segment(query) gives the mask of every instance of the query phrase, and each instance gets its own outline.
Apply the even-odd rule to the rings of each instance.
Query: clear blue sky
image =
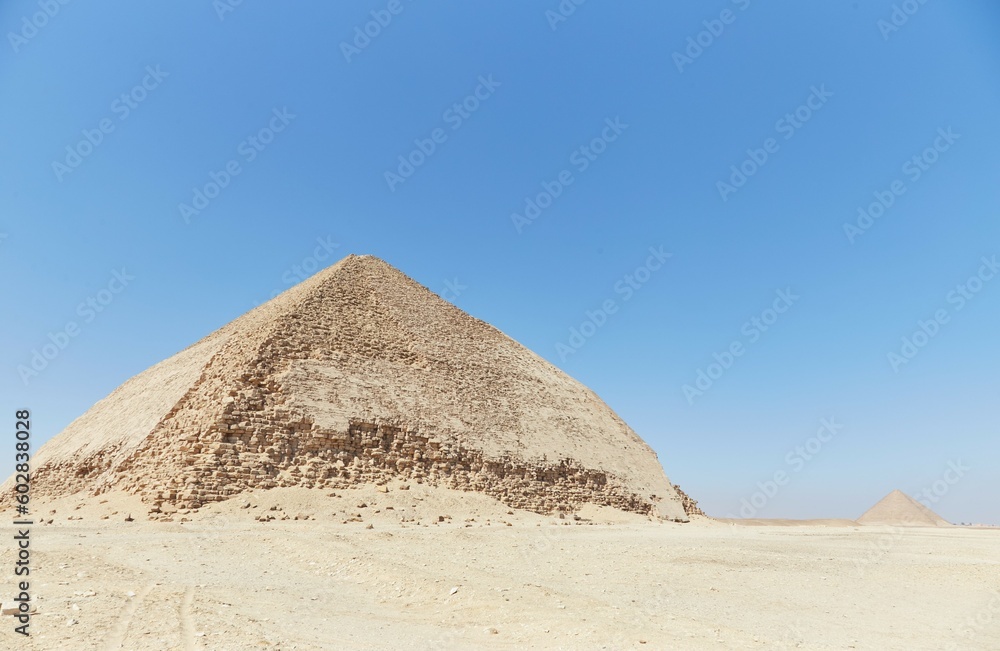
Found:
[[[15,407],[33,409],[36,443],[52,436],[123,381],[229,322],[304,273],[349,253],[375,254],[550,360],[596,391],[656,449],[668,474],[715,515],[733,514],[778,472],[786,479],[772,497],[756,496],[760,517],[855,517],[895,487],[915,495],[930,489],[934,508],[951,521],[1000,521],[999,278],[980,260],[1000,253],[1000,6],[991,0],[912,2],[894,20],[892,2],[585,2],[564,20],[554,18],[559,2],[244,3],[222,13],[210,3],[110,2],[61,4],[50,18],[36,2],[3,2],[0,123],[0,259],[4,312],[0,406],[10,430]],[[75,334],[36,377],[18,371],[72,322]],[[195,201],[195,187],[213,196],[197,215],[179,207]],[[725,370],[711,364],[732,346],[740,353]],[[219,192],[209,183],[228,167],[236,172]],[[843,428],[815,439],[825,417]],[[881,195],[877,219],[858,218]],[[0,453],[0,471],[10,472],[12,451]],[[524,217],[528,197],[544,209]],[[753,173],[741,181],[731,166]]]

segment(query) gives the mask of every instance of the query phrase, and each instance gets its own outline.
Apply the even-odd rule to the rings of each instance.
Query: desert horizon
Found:
[[[25,546],[0,552],[0,563],[35,578],[10,594],[0,594],[0,616],[16,624],[0,633],[15,649],[275,649],[381,648],[392,638],[417,649],[590,648],[831,648],[984,649],[998,639],[992,620],[1000,612],[998,527],[954,525],[908,494],[895,489],[855,519],[711,518],[679,485],[671,484],[653,451],[591,391],[487,324],[473,319],[376,257],[349,256],[123,384],[32,455],[32,481],[18,473],[0,486],[0,506],[19,515],[8,537]],[[904,620],[882,630],[898,601],[936,584],[947,586]],[[779,605],[734,610],[767,589]],[[773,499],[786,485],[777,474],[759,493]],[[19,411],[18,428],[27,442],[32,414]],[[743,505],[755,513],[768,500],[752,498]],[[845,588],[855,591],[849,606],[839,599]],[[19,641],[34,626],[33,647]],[[561,405],[566,415],[553,418],[549,406]]]
[[[403,640],[412,649],[497,649],[533,647],[555,649],[753,649],[992,649],[999,640],[995,627],[1000,608],[994,573],[981,573],[982,563],[1000,564],[996,530],[784,521],[731,523],[694,515],[688,523],[664,522],[606,507],[589,507],[564,518],[513,510],[490,497],[421,485],[389,484],[336,491],[284,487],[257,491],[194,511],[179,510],[156,522],[145,519],[141,502],[130,495],[72,496],[46,504],[33,561],[39,580],[34,646],[24,646],[8,627],[0,628],[0,641],[26,649],[172,649],[197,650],[387,648],[387,640]]]
[[[0,4],[4,120],[0,120],[0,301],[4,306],[0,367],[0,651],[703,651],[995,651],[1000,648],[999,283],[1000,7],[995,0],[810,3],[719,0],[717,4],[655,2],[428,3],[399,0],[289,3],[14,0]]]

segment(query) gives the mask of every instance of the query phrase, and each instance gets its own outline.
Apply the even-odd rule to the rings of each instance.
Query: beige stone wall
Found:
[[[698,505],[698,502],[686,494],[679,485],[675,484],[673,486],[675,491],[679,494],[684,511],[689,516],[708,516]]]
[[[651,513],[655,508],[649,499],[629,494],[604,472],[589,470],[568,459],[533,465],[511,458],[487,459],[478,451],[424,434],[407,431],[390,424],[352,422],[347,432],[324,431],[314,427],[307,421],[291,422],[271,435],[263,435],[255,428],[254,417],[246,413],[231,413],[226,420],[232,428],[208,445],[193,442],[191,468],[200,479],[196,484],[136,485],[129,487],[140,490],[150,502],[171,502],[182,508],[196,508],[210,501],[222,500],[252,488],[296,486],[319,488],[345,488],[362,483],[382,484],[394,480],[422,482],[459,490],[483,492],[513,507],[544,513],[573,510],[580,505],[589,502],[641,513]]]
[[[153,506],[169,503],[179,508],[195,508],[254,489],[295,486],[314,488],[344,489],[360,483],[384,484],[395,479],[484,493],[510,506],[540,513],[572,512],[587,502],[644,514],[659,515],[655,504],[667,496],[632,495],[617,479],[600,470],[588,469],[571,459],[532,463],[510,457],[490,458],[472,447],[431,434],[411,431],[394,424],[352,421],[344,432],[318,428],[311,420],[281,407],[275,396],[252,385],[222,399],[217,421],[210,427],[199,427],[193,421],[206,414],[204,409],[177,409],[161,422],[151,437],[123,463],[111,468],[110,461],[117,456],[117,449],[104,450],[86,458],[43,465],[35,476],[40,495],[59,495],[89,489],[96,494],[119,488],[136,493]]]
[[[252,489],[283,486],[342,487],[365,482],[414,481],[488,494],[511,506],[543,513],[572,510],[587,502],[668,518],[685,519],[680,497],[668,480],[651,448],[590,390],[491,326],[465,314],[378,259],[351,256],[224,327],[189,349],[135,377],[38,452],[35,490],[38,495],[123,489],[143,496],[146,501],[194,508]]]

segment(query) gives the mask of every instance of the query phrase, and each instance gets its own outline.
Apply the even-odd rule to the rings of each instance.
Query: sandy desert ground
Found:
[[[929,650],[1000,649],[1000,530],[858,527],[839,521],[825,525],[741,526],[703,519],[687,524],[649,522],[644,517],[596,508],[562,519],[517,512],[481,495],[393,485],[387,494],[372,487],[329,493],[296,488],[261,491],[193,513],[175,513],[169,522],[147,522],[145,509],[133,497],[67,498],[37,508],[54,523],[33,528],[33,589],[38,609],[29,643],[13,632],[13,617],[0,619],[0,649],[86,650],[404,649],[808,649]],[[12,526],[0,526],[0,566],[13,568]],[[15,578],[5,570],[0,594],[9,599]]]

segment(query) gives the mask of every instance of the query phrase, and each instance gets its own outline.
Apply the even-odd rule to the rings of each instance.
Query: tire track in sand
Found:
[[[186,651],[201,651],[201,646],[196,642],[194,621],[192,613],[192,608],[195,590],[193,586],[188,586],[185,590],[179,610],[179,619],[180,623],[182,648]]]
[[[139,607],[145,599],[154,588],[156,584],[152,583],[144,588],[139,594],[133,597],[129,597],[117,620],[109,632],[104,647],[105,651],[118,651],[122,648],[125,638],[134,616]]]

